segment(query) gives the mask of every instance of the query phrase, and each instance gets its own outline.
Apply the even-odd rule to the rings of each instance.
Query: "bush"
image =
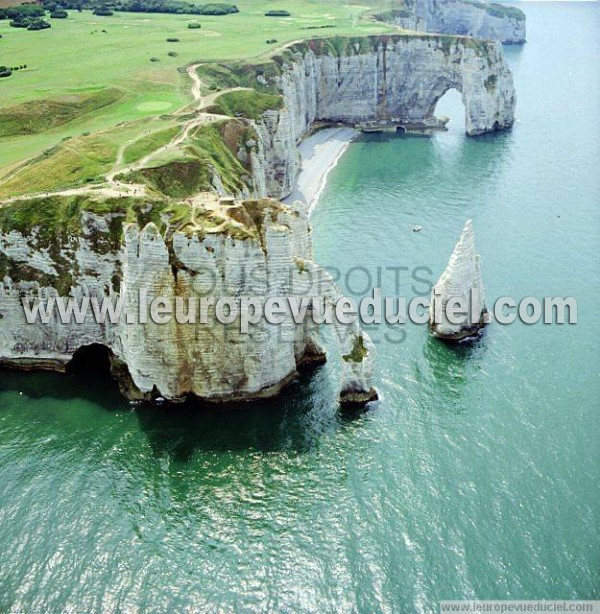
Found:
[[[196,22],[191,22],[187,24],[188,29],[200,29],[202,25]]]
[[[273,44],[278,42],[277,39],[268,39],[267,41],[266,39],[266,44]]]
[[[33,31],[46,29],[51,27],[51,24],[42,19],[38,17],[20,17],[12,20],[9,24],[12,27],[21,28],[25,28],[28,30]]]
[[[81,12],[83,8],[93,10],[96,15],[110,16],[108,11],[121,12],[152,13],[204,15],[225,15],[240,12],[236,5],[225,3],[217,3],[201,4],[188,0],[109,0],[62,0],[58,2],[54,0],[41,0],[43,8],[38,5],[22,5],[33,7],[25,10],[28,16],[34,11],[35,16],[44,16],[44,9],[51,12],[58,10],[77,10]],[[19,11],[19,6],[14,9],[0,9],[0,19],[4,18],[15,19]],[[9,10],[14,12],[6,14]]]
[[[36,31],[51,28],[51,24],[42,19],[38,18],[30,18],[27,26],[27,30],[32,31]]]
[[[178,38],[167,38],[166,41],[169,42],[173,43],[176,42],[180,42],[180,39]]]
[[[158,62],[161,60],[157,57],[152,57],[151,59],[150,57],[150,62]]]
[[[290,11],[284,10],[269,10],[264,14],[265,16],[274,17],[290,17],[291,15]]]
[[[178,53],[173,51],[169,51],[167,55],[171,57],[177,57],[178,55]]]
[[[15,7],[9,7],[4,9],[5,17],[3,18],[15,19],[13,20],[21,21],[26,18],[41,17],[45,15],[45,9],[39,5],[33,4],[25,4]]]
[[[321,25],[305,26],[300,28],[300,29],[305,30],[328,29],[326,28],[336,28],[337,26],[333,24],[323,24],[325,25]]]
[[[240,12],[237,6],[223,3],[212,3],[201,6],[199,14],[204,15],[223,15],[236,13]]]
[[[59,9],[56,10],[50,13],[50,17],[56,19],[63,19],[68,17],[68,13],[66,11]]]
[[[99,16],[110,16],[114,15],[114,12],[108,8],[104,7],[99,7],[101,8],[96,8],[93,12],[94,15]]]

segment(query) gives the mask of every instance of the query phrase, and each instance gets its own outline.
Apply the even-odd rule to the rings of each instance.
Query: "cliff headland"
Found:
[[[500,43],[446,35],[396,34],[381,36],[314,39],[290,44],[264,62],[209,64],[190,67],[197,99],[197,107],[180,115],[166,143],[128,164],[122,157],[108,172],[83,186],[71,183],[68,174],[54,179],[51,190],[35,193],[36,182],[46,181],[47,166],[66,154],[61,147],[22,166],[0,185],[5,200],[0,207],[0,364],[17,368],[64,370],[77,353],[91,346],[104,346],[110,357],[114,374],[128,398],[182,401],[192,397],[215,402],[275,395],[306,363],[324,361],[317,330],[287,323],[279,329],[263,323],[250,335],[240,334],[239,324],[130,324],[126,314],[138,310],[139,292],[166,297],[242,296],[258,292],[264,297],[290,294],[308,271],[319,271],[312,254],[311,233],[304,204],[277,202],[292,193],[301,167],[297,144],[318,125],[391,126],[398,130],[426,128],[435,123],[436,102],[452,87],[463,94],[467,133],[473,136],[510,127],[514,120],[515,93]],[[26,324],[20,300],[52,296],[124,296],[123,321],[113,325],[87,320],[82,324]],[[341,400],[360,403],[373,399],[372,368],[373,351],[367,337],[356,327],[340,338],[345,368]],[[320,293],[330,301],[340,295],[333,283],[324,279]],[[244,272],[250,267],[258,273],[251,288]]]

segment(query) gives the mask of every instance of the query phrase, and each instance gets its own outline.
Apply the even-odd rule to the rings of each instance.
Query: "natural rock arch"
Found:
[[[453,85],[446,88],[443,92],[435,101],[429,111],[430,117],[444,120],[444,124],[459,119],[463,126],[466,127],[467,115],[467,110],[465,100],[461,91]],[[451,110],[456,112],[456,115],[447,115],[444,108],[450,103],[453,107],[456,99],[460,100],[460,108],[454,108]],[[459,112],[463,117],[457,118]]]
[[[432,35],[396,35],[391,36],[338,39],[336,49],[331,41],[311,41],[291,45],[282,56],[273,59],[281,73],[272,83],[283,95],[282,109],[266,111],[256,123],[259,144],[258,152],[252,154],[253,183],[258,194],[279,198],[287,196],[292,192],[300,166],[296,145],[317,122],[343,123],[353,126],[372,123],[387,123],[393,126],[426,126],[434,111],[437,103],[447,90],[453,88],[461,92],[465,109],[465,130],[468,135],[474,136],[513,126],[516,100],[512,75],[504,59],[501,44],[490,41],[478,41],[470,38]]]

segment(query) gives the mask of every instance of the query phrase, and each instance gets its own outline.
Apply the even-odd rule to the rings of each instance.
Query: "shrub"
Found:
[[[266,39],[266,44],[273,44],[278,42],[277,39],[268,39],[267,41]]]
[[[200,29],[202,25],[196,22],[191,22],[187,24],[188,29]]]
[[[27,30],[32,31],[42,30],[46,29],[51,28],[51,24],[42,19],[38,18],[31,18],[27,26]]]
[[[178,38],[167,38],[166,41],[168,42],[172,42],[172,43],[176,42],[180,42],[180,39]]]
[[[68,13],[64,10],[58,9],[50,13],[50,17],[56,19],[63,19],[68,17]]]
[[[157,57],[152,57],[151,59],[150,57],[150,62],[158,62],[161,60]]]
[[[42,19],[38,17],[20,17],[12,20],[9,24],[11,27],[24,28],[31,31],[41,30],[50,28],[51,24]]]
[[[114,15],[114,12],[108,8],[104,7],[98,7],[100,8],[96,8],[93,12],[94,15],[99,16],[110,16]]]
[[[207,4],[200,7],[199,14],[204,15],[223,15],[237,13],[239,12],[238,6],[224,3],[210,3],[212,4]]]
[[[290,11],[284,10],[279,9],[277,10],[271,10],[267,11],[264,15],[266,16],[273,17],[290,17],[291,15]]]
[[[169,51],[167,55],[171,57],[177,57],[178,55],[178,53],[173,51]]]
[[[94,14],[108,16],[108,11],[146,13],[208,15],[225,15],[240,12],[236,5],[225,3],[217,3],[201,4],[188,0],[109,0],[70,0],[61,0],[57,2],[53,0],[41,0],[43,8],[35,4],[33,9],[26,9],[26,11],[36,11],[37,16],[44,16],[44,9],[53,13],[58,9],[77,10],[81,12],[83,8],[94,10]],[[7,9],[0,8],[0,19],[5,18],[14,19],[18,13],[18,6],[16,10],[7,15]]]
[[[300,29],[305,30],[328,29],[326,28],[336,28],[337,26],[333,24],[323,24],[325,25],[321,25],[305,26],[300,28]]]
[[[33,4],[23,4],[23,5],[12,7],[5,9],[6,18],[22,21],[23,19],[31,17],[41,17],[45,15],[45,9],[39,5]]]

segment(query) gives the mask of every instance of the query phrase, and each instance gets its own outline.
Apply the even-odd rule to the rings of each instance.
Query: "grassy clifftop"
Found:
[[[86,94],[74,94],[55,99],[44,99],[35,102],[31,101],[0,109],[0,137],[34,134],[65,124],[88,114],[96,112],[121,100],[125,92],[116,88],[109,88],[100,91]]]
[[[175,148],[149,162],[147,166],[119,176],[121,182],[147,185],[153,192],[172,198],[185,198],[201,192],[215,191],[215,173],[229,194],[238,194],[249,187],[251,172],[249,157],[250,144],[256,136],[251,127],[239,120],[233,119],[204,124],[192,129],[187,138]]]
[[[0,109],[34,103],[46,107],[45,116],[50,120],[45,126],[18,139],[0,135],[0,175],[4,167],[21,162],[60,142],[64,138],[111,127],[123,122],[172,112],[191,101],[189,82],[181,68],[193,62],[245,61],[260,57],[274,49],[267,41],[277,39],[277,46],[313,34],[362,34],[382,32],[392,29],[389,25],[360,19],[367,7],[363,3],[331,0],[325,3],[312,0],[289,0],[284,6],[292,15],[284,18],[265,17],[265,13],[273,7],[273,0],[236,0],[240,13],[222,16],[201,15],[192,18],[202,24],[200,29],[189,29],[190,15],[115,12],[113,16],[98,16],[89,11],[68,11],[68,19],[52,20],[52,28],[33,33],[9,26],[9,20],[0,20],[2,62],[14,66],[26,64],[28,69],[16,71],[2,86]],[[84,96],[115,88],[126,94],[114,103],[78,116],[75,122],[64,122],[59,108],[56,121],[53,117],[53,101]],[[17,134],[12,128],[4,135]]]
[[[205,64],[198,67],[197,72],[208,92],[232,88],[249,88],[266,96],[252,96],[242,91],[223,94],[217,100],[217,104],[235,95],[240,107],[245,108],[248,116],[255,115],[260,108],[276,108],[282,103],[271,97],[280,94],[277,80],[283,73],[284,65],[295,61],[297,55],[311,52],[317,55],[327,55],[337,57],[351,56],[364,54],[395,44],[410,44],[416,40],[422,40],[438,46],[447,54],[453,45],[459,44],[483,54],[493,47],[495,43],[466,36],[420,33],[397,33],[366,36],[332,36],[321,38],[311,38],[296,42],[275,53],[260,63],[250,62],[236,62]],[[224,103],[221,108],[227,108]]]
[[[265,93],[254,90],[228,91],[217,98],[214,105],[211,110],[217,113],[249,119],[258,120],[263,113],[269,110],[276,110],[282,108],[284,104],[283,97],[280,95]]]
[[[474,5],[479,8],[486,11],[491,16],[499,18],[509,18],[524,21],[526,18],[524,12],[517,8],[497,3],[487,3],[474,0],[465,0],[466,3]]]

